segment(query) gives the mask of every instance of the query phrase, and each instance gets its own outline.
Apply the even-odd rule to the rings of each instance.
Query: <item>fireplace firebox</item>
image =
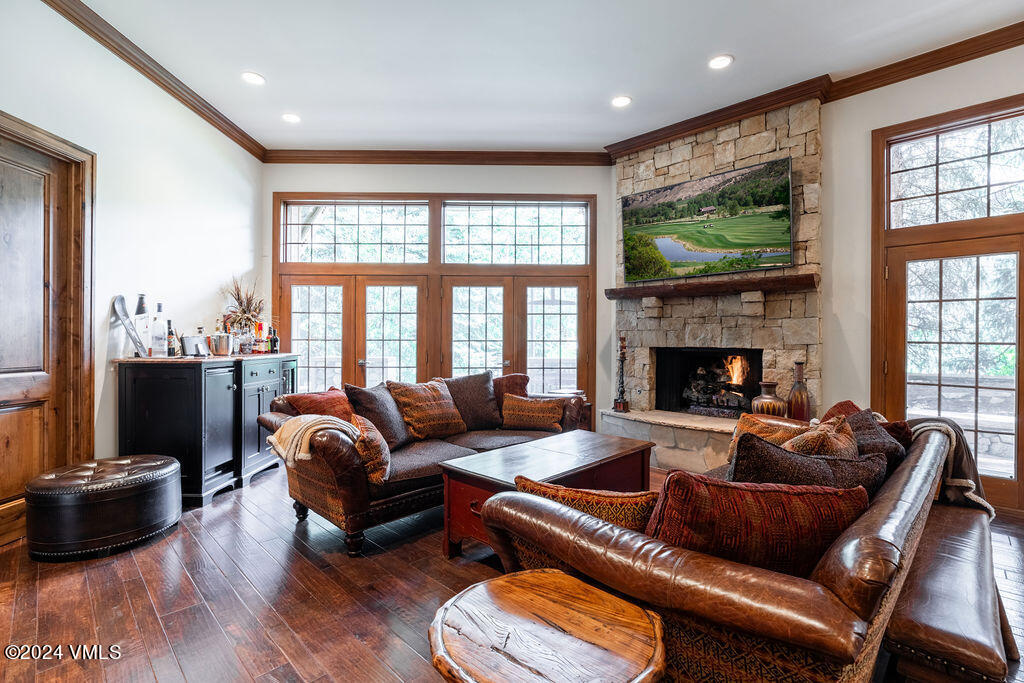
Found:
[[[744,412],[750,412],[751,401],[759,392],[759,384],[762,374],[762,349],[675,347],[655,349],[655,409],[719,417],[737,417]]]

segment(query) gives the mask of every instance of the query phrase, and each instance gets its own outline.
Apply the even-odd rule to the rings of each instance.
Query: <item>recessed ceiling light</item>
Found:
[[[250,71],[244,71],[241,75],[242,80],[252,85],[264,85],[266,81],[265,77],[258,73]]]
[[[722,54],[713,57],[708,61],[708,66],[713,69],[723,69],[731,65],[734,61],[734,56],[727,54]]]
[[[291,124],[296,124],[300,122],[301,118],[297,114],[291,113],[284,113],[281,118],[284,121]]]
[[[628,106],[632,102],[632,98],[624,95],[620,95],[612,98],[611,102],[612,106],[620,108]]]

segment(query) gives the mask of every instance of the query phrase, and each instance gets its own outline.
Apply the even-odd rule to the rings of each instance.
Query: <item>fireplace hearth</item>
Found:
[[[655,348],[655,409],[690,413],[707,416],[736,418],[742,413],[750,411],[751,401],[759,392],[759,384],[762,374],[762,350],[738,348],[673,347],[671,348]]]

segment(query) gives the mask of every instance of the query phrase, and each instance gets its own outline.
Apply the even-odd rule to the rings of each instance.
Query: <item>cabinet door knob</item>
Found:
[[[234,391],[237,390],[237,385],[235,384],[232,384],[226,388],[230,391]]]
[[[254,370],[250,370],[250,376],[256,376],[258,375],[258,371]]]
[[[270,374],[276,374],[276,370],[272,368],[268,370],[269,375]]]

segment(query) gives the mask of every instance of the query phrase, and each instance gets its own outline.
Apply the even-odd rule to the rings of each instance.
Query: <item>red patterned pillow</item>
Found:
[[[667,476],[654,511],[646,528],[646,534],[671,545],[750,565],[801,577],[808,576],[824,553],[843,530],[867,510],[868,498],[865,488],[839,489],[817,486],[801,486],[728,482],[676,470]]]
[[[544,497],[624,528],[641,532],[645,529],[658,498],[658,493],[649,491],[629,493],[600,490],[578,489],[552,484],[534,481],[523,476],[516,476],[515,483],[518,491],[524,492]]]
[[[503,399],[506,394],[510,394],[524,397],[528,396],[527,389],[529,378],[528,374],[514,373],[493,378],[494,393],[500,415],[503,405]]]
[[[561,422],[564,411],[564,400],[560,398],[525,398],[520,396],[509,394],[504,402],[503,409],[503,429],[538,430],[556,432],[561,432]]]
[[[848,400],[844,400],[835,404],[822,416],[821,421],[826,421],[839,416],[843,416],[847,417],[861,410],[856,404]]]
[[[291,394],[286,397],[287,402],[300,414],[330,415],[351,423],[354,412],[353,407],[344,391],[331,387],[328,391],[322,392]]]

